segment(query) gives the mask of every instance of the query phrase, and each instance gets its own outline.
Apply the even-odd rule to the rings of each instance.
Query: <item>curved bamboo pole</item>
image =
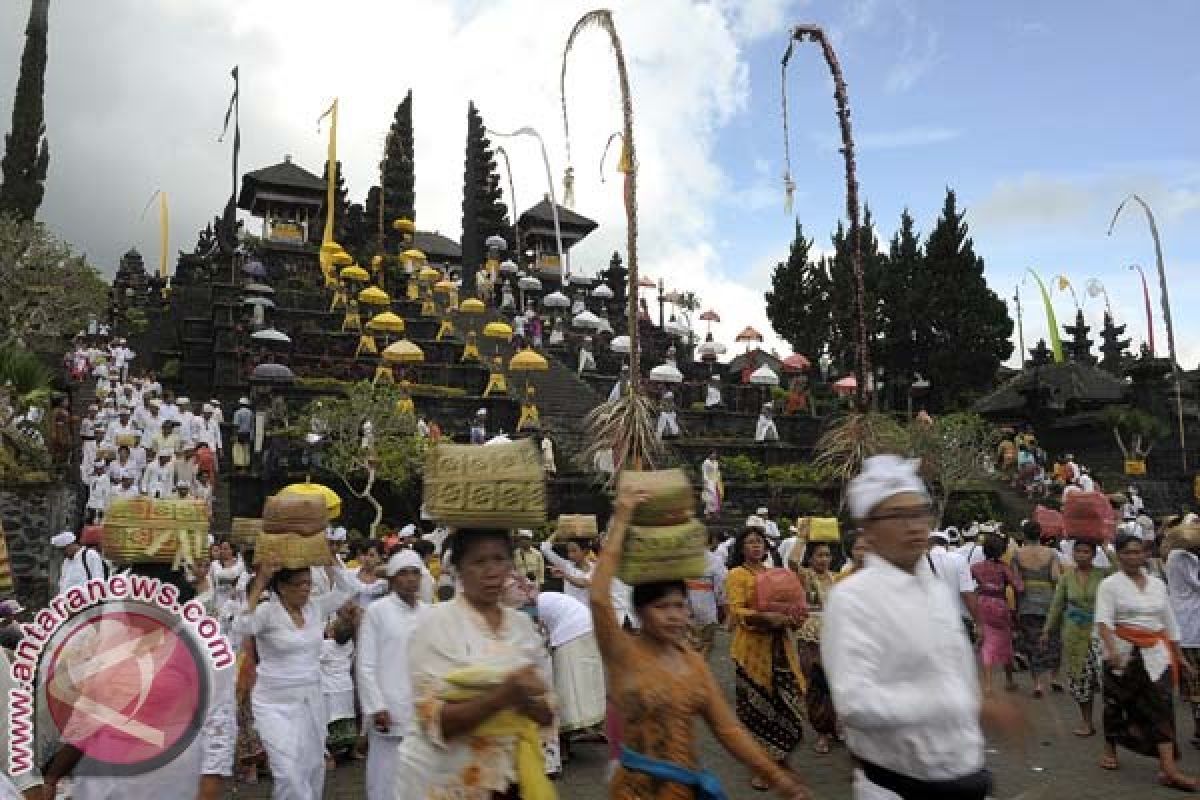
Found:
[[[865,315],[865,292],[862,262],[860,229],[861,224],[853,140],[847,89],[836,54],[823,29],[815,25],[795,25],[782,61],[782,74],[786,80],[786,67],[793,53],[794,42],[812,41],[820,45],[834,83],[834,96],[842,143],[841,151],[844,157],[846,180],[846,211],[850,223],[851,253],[855,292],[855,309],[857,326],[856,401],[860,411],[867,408],[867,381],[871,374]],[[784,89],[785,157],[788,165],[785,181],[789,202],[794,186],[791,181],[787,126],[786,83]]]
[[[547,178],[548,189],[560,268],[563,269],[564,282],[570,273],[569,264],[564,256],[558,210],[557,198],[555,194],[553,176],[544,142],[540,134],[533,128],[527,126],[509,133],[503,133],[488,129],[487,134],[503,138],[511,138],[525,135],[533,137],[538,142]],[[511,187],[511,169],[509,169],[510,185],[510,195],[512,194]],[[507,153],[505,153],[506,166],[508,162]],[[514,208],[514,220],[516,213]]]
[[[645,407],[639,391],[640,381],[640,340],[638,328],[638,295],[639,265],[637,249],[638,224],[637,219],[637,161],[633,130],[633,113],[631,93],[623,46],[614,24],[611,11],[598,8],[585,14],[574,24],[564,49],[560,80],[560,91],[568,165],[572,161],[569,134],[569,119],[565,91],[568,57],[577,36],[590,27],[598,27],[607,33],[615,56],[623,116],[622,147],[618,170],[624,174],[624,201],[627,225],[627,246],[628,290],[627,325],[630,342],[629,363],[630,371],[629,394],[623,407],[617,451],[626,455],[625,463],[618,463],[616,467],[631,466],[636,469],[653,466],[655,455],[653,448],[640,434],[645,418]]]
[[[1152,210],[1146,202],[1136,193],[1132,193],[1121,202],[1115,211],[1108,230],[1110,237],[1121,212],[1129,200],[1133,200],[1142,208],[1148,223],[1155,250],[1156,262],[1160,284],[1162,309],[1166,327],[1169,353],[1175,385],[1180,447],[1183,469],[1187,471],[1186,443],[1181,392],[1181,379],[1175,344],[1167,281],[1160,237]]]
[[[505,165],[509,187],[509,199],[512,205],[514,225],[514,237],[513,250],[517,255],[516,261],[520,262],[521,246],[521,242],[519,232],[519,224],[517,212],[517,205],[510,161],[507,153],[503,146],[497,146],[494,152],[503,159]],[[554,209],[555,215],[558,209]]]

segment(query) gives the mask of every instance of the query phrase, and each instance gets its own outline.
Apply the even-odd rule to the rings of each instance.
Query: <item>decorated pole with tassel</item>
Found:
[[[1038,285],[1043,301],[1044,308],[1047,319],[1048,335],[1055,363],[1063,363],[1063,356],[1061,338],[1050,294],[1039,275],[1030,267],[1028,271]]]
[[[164,279],[167,277],[169,252],[169,217],[167,196],[166,192],[159,192],[160,208],[160,259],[159,276]]]
[[[608,34],[615,58],[622,106],[622,146],[618,169],[624,176],[623,195],[627,226],[627,256],[628,284],[627,333],[629,337],[629,358],[630,376],[628,392],[612,409],[603,404],[588,420],[593,433],[593,448],[607,444],[612,447],[615,467],[618,472],[623,468],[652,469],[662,446],[653,434],[650,407],[640,390],[640,340],[638,328],[638,284],[639,278],[637,200],[637,160],[633,130],[633,106],[628,74],[622,42],[616,30],[611,11],[601,8],[585,14],[574,24],[564,49],[560,81],[560,89],[568,165],[571,161],[566,85],[568,57],[578,35],[590,27],[599,27]]]
[[[782,61],[785,139],[785,154],[788,164],[785,180],[785,189],[789,210],[794,187],[791,176],[787,124],[786,87],[786,67],[793,53],[794,43],[809,40],[820,45],[834,84],[834,96],[842,144],[841,150],[845,164],[846,194],[846,208],[850,226],[851,254],[855,296],[855,311],[857,320],[857,361],[855,369],[856,387],[856,404],[861,412],[867,408],[867,381],[871,374],[864,301],[865,293],[861,247],[861,227],[855,157],[847,89],[836,54],[823,29],[818,26],[805,24],[794,27]]]
[[[334,282],[334,273],[332,261],[334,247],[335,204],[337,177],[337,156],[336,145],[338,110],[338,100],[336,97],[331,106],[317,120],[319,132],[321,121],[330,116],[330,127],[327,154],[326,216],[319,259],[328,286]]]
[[[1152,210],[1140,196],[1135,193],[1130,195],[1116,208],[1107,233],[1110,236],[1122,210],[1131,198],[1141,207],[1147,220],[1154,246],[1161,293],[1161,303],[1167,334],[1169,354],[1175,383],[1179,436],[1183,469],[1187,471],[1187,459],[1180,372],[1175,344],[1167,281],[1160,237]]]
[[[503,146],[497,146],[494,153],[503,159],[509,186],[509,201],[513,210],[514,241],[512,245],[512,251],[518,255],[517,262],[521,251],[521,242],[517,212],[517,204],[510,160],[508,155]],[[557,209],[554,209],[555,217],[557,217]],[[559,244],[561,252],[561,238]]]

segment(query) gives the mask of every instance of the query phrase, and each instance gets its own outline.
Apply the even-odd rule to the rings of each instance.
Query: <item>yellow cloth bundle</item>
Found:
[[[535,722],[512,711],[503,711],[487,719],[472,732],[474,736],[516,737],[516,769],[521,799],[526,800],[556,800],[557,794],[546,774],[538,726]],[[451,686],[440,695],[444,700],[461,702],[475,698],[484,691],[498,684],[505,677],[499,671],[484,667],[470,667],[453,671],[444,678]]]

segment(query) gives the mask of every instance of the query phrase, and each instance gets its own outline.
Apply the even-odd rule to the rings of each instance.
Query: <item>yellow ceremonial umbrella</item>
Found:
[[[399,218],[393,221],[393,229],[397,231],[397,232],[410,234],[415,233],[415,224],[412,220],[405,218]]]
[[[513,335],[513,328],[505,322],[494,321],[487,324],[483,330],[483,335],[487,338],[502,341],[510,341]]]
[[[547,359],[542,356],[530,348],[526,348],[515,354],[509,363],[508,367],[510,371],[519,372],[548,371],[549,367]]]
[[[425,283],[431,283],[438,280],[441,276],[441,272],[433,267],[426,266],[421,269],[417,275],[418,280]]]
[[[354,260],[352,256],[343,250],[340,250],[332,255],[332,262],[335,266],[342,267],[348,267],[354,265]]]
[[[370,280],[370,276],[366,270],[357,265],[353,265],[342,268],[339,274],[342,279],[362,282],[366,282]]]
[[[410,249],[406,250],[401,253],[401,257],[407,259],[417,262],[425,262],[427,258],[426,254],[422,251],[411,247]]]
[[[424,353],[419,347],[407,339],[403,339],[390,345],[382,352],[381,356],[387,363],[415,364],[424,362]]]
[[[390,298],[388,294],[377,287],[372,286],[364,289],[358,294],[358,300],[361,304],[376,306],[385,306],[390,304]]]
[[[295,494],[321,497],[325,503],[328,515],[331,520],[340,516],[342,501],[339,495],[333,490],[327,486],[306,480],[305,482],[288,485],[281,490],[279,494]]]
[[[378,314],[371,318],[366,325],[367,330],[374,332],[391,333],[403,333],[405,329],[405,323],[403,319],[397,315],[389,311]]]
[[[463,314],[476,315],[484,313],[486,309],[485,304],[480,300],[473,297],[462,300],[459,306],[459,312]]]
[[[443,279],[434,284],[433,291],[441,293],[448,293],[455,290],[457,288],[453,281]]]

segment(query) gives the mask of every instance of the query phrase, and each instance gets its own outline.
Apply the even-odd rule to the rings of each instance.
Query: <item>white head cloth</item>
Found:
[[[340,526],[326,531],[326,537],[328,541],[345,541],[347,537],[347,532],[346,528]]]
[[[417,532],[415,524],[409,523],[400,529],[398,533],[401,538],[414,537]]]
[[[57,548],[64,548],[71,544],[75,543],[77,539],[74,533],[69,531],[64,531],[51,537],[51,545]]]
[[[392,555],[388,561],[385,570],[388,577],[395,576],[400,570],[408,568],[414,568],[423,570],[425,566],[420,556],[412,549],[404,548]]]
[[[870,457],[864,461],[861,473],[853,479],[847,489],[847,501],[852,517],[856,520],[865,520],[876,506],[891,497],[905,493],[915,493],[928,500],[927,488],[917,472],[920,462],[916,459],[909,459],[890,454]]]

